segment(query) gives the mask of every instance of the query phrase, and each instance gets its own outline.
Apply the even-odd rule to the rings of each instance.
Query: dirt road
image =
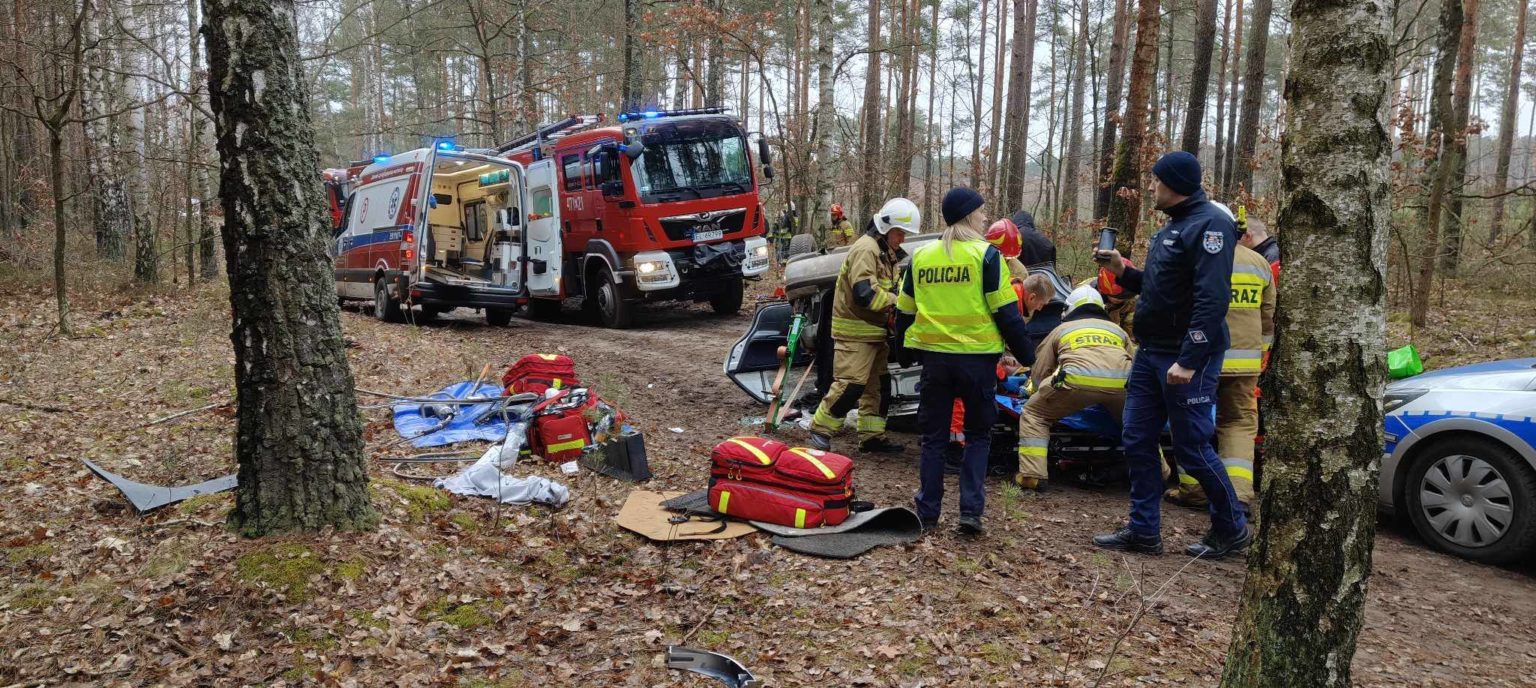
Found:
[[[773,685],[1094,685],[1210,685],[1218,678],[1244,570],[1240,563],[1191,562],[1178,553],[1152,558],[1109,555],[1087,545],[1088,536],[1119,524],[1126,510],[1123,485],[1092,490],[1067,485],[1038,497],[989,483],[988,537],[970,542],[941,530],[911,547],[881,549],[853,562],[822,561],[776,549],[760,536],[709,544],[654,545],[614,528],[610,520],[631,486],[587,473],[569,482],[576,500],[563,510],[496,508],[394,479],[383,461],[375,462],[375,500],[386,518],[377,532],[244,541],[220,527],[229,497],[205,498],[141,518],[123,510],[121,498],[74,463],[82,455],[147,482],[188,482],[230,471],[230,421],[216,412],[147,428],[136,426],[179,410],[229,400],[232,379],[224,295],[212,291],[176,301],[109,296],[77,307],[91,318],[86,337],[60,342],[46,336],[46,317],[10,298],[0,311],[0,397],[71,409],[63,412],[7,407],[1,446],[7,593],[0,593],[0,682],[215,684],[337,682],[343,685],[711,685],[661,668],[659,658],[667,643],[683,643],[732,653]],[[646,434],[657,490],[702,487],[709,447],[764,411],[721,375],[721,361],[749,318],[718,318],[699,310],[646,310],[635,330],[616,332],[576,324],[515,320],[511,328],[493,328],[465,315],[418,328],[381,324],[355,311],[343,315],[359,387],[422,393],[531,352],[564,352],[576,359],[580,375],[625,409]],[[1367,621],[1353,671],[1359,685],[1527,685],[1536,673],[1536,584],[1530,572],[1484,567],[1434,553],[1389,527],[1378,536]],[[915,488],[915,437],[905,457],[856,458],[860,496],[884,505],[906,504]],[[1173,509],[1164,533],[1171,551],[1203,532],[1202,514]],[[383,408],[366,412],[371,448],[394,437]],[[1143,599],[1158,599],[1131,629]],[[518,469],[558,478],[548,465]],[[408,452],[391,447],[373,458]]]

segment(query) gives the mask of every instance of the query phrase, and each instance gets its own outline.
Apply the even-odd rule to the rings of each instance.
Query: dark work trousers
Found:
[[[1212,447],[1215,425],[1213,409],[1222,361],[1222,353],[1212,356],[1187,384],[1170,386],[1166,379],[1167,372],[1177,359],[1177,353],[1153,352],[1143,348],[1136,353],[1128,382],[1123,419],[1122,441],[1131,484],[1130,528],[1139,535],[1160,536],[1160,507],[1165,485],[1158,443],[1165,421],[1169,428],[1176,458],[1183,471],[1199,482],[1209,499],[1208,507],[1213,531],[1220,536],[1231,536],[1246,527],[1246,520],[1221,460]]]
[[[944,487],[944,456],[949,443],[950,423],[954,400],[961,399],[965,408],[964,430],[965,438],[964,460],[959,479],[960,515],[982,517],[985,504],[984,484],[991,442],[991,430],[997,414],[994,396],[997,382],[996,369],[999,354],[960,354],[921,352],[922,370],[919,394],[918,424],[921,438],[920,487],[915,499],[917,514],[926,522],[939,518]]]

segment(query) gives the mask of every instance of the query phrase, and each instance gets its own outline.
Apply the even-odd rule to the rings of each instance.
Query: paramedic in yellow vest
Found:
[[[831,229],[830,227],[829,245],[835,247],[848,246],[856,242],[856,235],[852,224],[846,217],[841,204],[833,203],[830,209]],[[909,230],[914,234],[919,231],[916,225]]]
[[[903,254],[899,250],[907,232],[915,232],[920,225],[920,213],[915,203],[903,197],[886,201],[864,233],[851,247],[840,271],[833,294],[831,331],[833,342],[833,382],[812,418],[811,445],[820,450],[831,450],[831,435],[842,428],[846,414],[857,404],[859,411],[857,423],[861,452],[900,452],[904,446],[885,437],[885,417],[889,406],[891,381],[888,364],[888,333],[896,301],[895,266]]]
[[[1022,410],[1019,427],[1019,471],[1015,476],[1015,483],[1023,489],[1040,490],[1047,481],[1047,453],[1051,428],[1058,420],[1096,404],[1103,404],[1112,417],[1119,418],[1123,413],[1126,383],[1132,362],[1128,333],[1108,320],[1101,294],[1092,286],[1079,286],[1068,296],[1066,314],[1061,325],[1055,328],[1038,348],[1030,376],[1035,392],[1029,397]]]
[[[1239,502],[1246,511],[1252,503],[1254,496],[1255,437],[1258,431],[1258,406],[1255,394],[1266,353],[1273,343],[1276,294],[1271,264],[1259,253],[1240,244],[1235,249],[1231,288],[1231,300],[1226,320],[1231,343],[1224,357],[1216,394],[1216,447]],[[1203,508],[1208,502],[1198,482],[1180,471],[1178,488],[1169,490],[1168,499],[1178,504]],[[1246,228],[1239,221],[1236,231],[1240,240]],[[1226,210],[1222,204],[1215,204],[1219,209]]]
[[[1026,328],[1000,252],[981,237],[987,226],[981,195],[969,188],[950,189],[941,203],[946,228],[941,239],[917,249],[903,279],[897,303],[897,329],[904,346],[903,359],[914,353],[922,358],[918,420],[921,437],[920,487],[915,499],[916,511],[925,530],[937,527],[944,488],[944,455],[949,442],[949,426],[954,400],[961,399],[966,407],[964,460],[959,478],[959,532],[969,535],[980,535],[985,502],[984,481],[991,445],[991,428],[995,420],[996,365],[1006,347],[1023,366],[1034,362],[1035,346]]]

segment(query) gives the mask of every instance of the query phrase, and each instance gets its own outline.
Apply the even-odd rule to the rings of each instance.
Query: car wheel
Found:
[[[605,327],[616,329],[628,329],[633,321],[635,305],[623,298],[620,286],[610,272],[605,268],[599,271],[596,292],[587,298],[596,298],[595,309],[600,322]]]
[[[1509,448],[1488,438],[1464,436],[1437,442],[1417,452],[1404,485],[1406,509],[1417,532],[1437,549],[1483,563],[1505,563],[1524,557],[1536,549],[1536,472]]]
[[[723,288],[713,293],[710,299],[710,304],[715,313],[719,315],[733,315],[739,313],[744,300],[744,284],[742,280],[738,279],[732,281]]]
[[[401,309],[399,300],[389,294],[386,279],[381,278],[375,282],[374,297],[374,314],[376,318],[384,322],[397,323],[404,321],[404,315]]]
[[[792,257],[803,254],[813,253],[816,249],[815,237],[809,234],[797,234],[791,237],[787,250],[787,257]]]
[[[485,309],[485,319],[489,325],[497,327],[505,327],[509,325],[513,314],[513,309],[491,308]]]

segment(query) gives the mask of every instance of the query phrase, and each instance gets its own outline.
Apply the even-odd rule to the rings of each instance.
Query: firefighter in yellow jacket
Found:
[[[857,426],[862,452],[900,452],[904,447],[884,436],[890,393],[888,334],[896,299],[895,266],[901,255],[899,248],[908,232],[915,232],[921,227],[918,207],[906,198],[893,198],[880,209],[866,232],[853,243],[841,268],[834,291],[831,329],[833,341],[833,383],[811,420],[811,445],[820,450],[831,450],[831,435],[843,427],[845,415],[857,404],[859,409]]]
[[[1254,481],[1255,439],[1258,431],[1258,406],[1255,392],[1268,350],[1273,343],[1276,294],[1271,265],[1262,255],[1240,244],[1235,248],[1231,288],[1231,299],[1226,320],[1231,343],[1225,354],[1217,390],[1216,447],[1240,504],[1247,510],[1254,498]],[[1180,471],[1178,487],[1168,491],[1168,500],[1185,506],[1202,507],[1208,502],[1198,482]],[[1236,228],[1240,240],[1247,224],[1239,220]]]
[[[1019,428],[1019,471],[1015,476],[1015,483],[1026,489],[1042,489],[1047,481],[1047,453],[1051,427],[1059,420],[1094,404],[1103,404],[1114,418],[1122,416],[1125,399],[1125,387],[1132,361],[1129,335],[1109,320],[1099,291],[1092,286],[1080,286],[1069,295],[1063,323],[1049,333],[1038,349],[1030,377],[1035,390],[1022,409]]]

